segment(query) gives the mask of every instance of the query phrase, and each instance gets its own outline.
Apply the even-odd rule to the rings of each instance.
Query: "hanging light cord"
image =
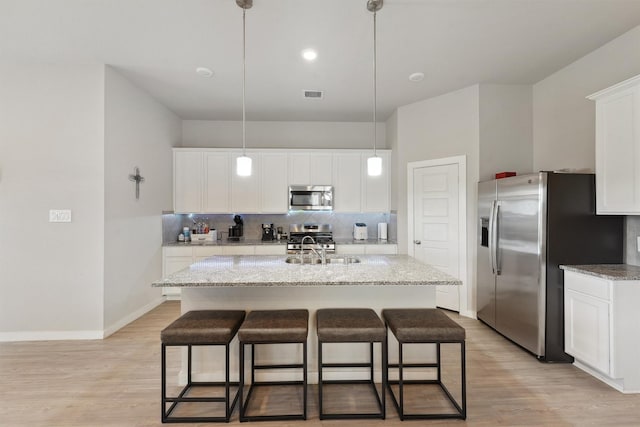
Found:
[[[246,120],[245,101],[245,96],[246,74],[246,53],[245,55],[246,47],[246,40],[245,42],[246,34],[245,24],[246,18],[246,10],[247,9],[243,8],[243,88],[242,111],[242,134],[243,152],[243,156],[246,156],[245,149],[245,140],[246,136],[245,125]]]
[[[375,10],[373,13],[373,77],[373,116],[374,150],[374,157],[378,156],[377,155],[376,149],[376,145],[377,134],[376,129],[377,91],[377,86],[376,81],[377,79],[376,64],[376,12]]]

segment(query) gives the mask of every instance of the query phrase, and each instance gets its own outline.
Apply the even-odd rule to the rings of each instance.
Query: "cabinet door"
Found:
[[[204,187],[204,212],[209,213],[227,213],[231,212],[230,205],[230,187],[231,159],[229,153],[221,152],[204,152],[205,183]]]
[[[390,175],[390,156],[388,152],[378,152],[378,156],[382,159],[382,174],[379,176],[369,176],[367,172],[367,160],[373,153],[362,154],[362,171],[363,193],[363,203],[362,210],[365,212],[389,212]]]
[[[287,250],[286,245],[282,244],[269,244],[265,245],[259,245],[255,246],[255,255],[286,255]]]
[[[288,181],[289,185],[312,185],[310,174],[310,153],[303,152],[305,153],[290,153],[288,156],[288,173],[289,177]]]
[[[288,179],[287,155],[284,153],[263,153],[261,157],[261,172],[262,178],[260,183],[262,186],[260,193],[261,209],[261,213],[286,213],[288,210],[288,187],[287,183]]]
[[[360,153],[345,153],[343,154],[335,154],[333,158],[334,174],[334,211],[339,212],[360,212],[361,208],[361,200],[362,196],[361,189],[362,166]]]
[[[222,255],[223,251],[221,246],[204,246],[200,247],[193,247],[193,256],[194,262],[197,262],[215,255]]]
[[[309,183],[312,185],[332,185],[333,181],[333,154],[317,153],[312,152],[310,155],[309,174]]]
[[[397,255],[397,245],[393,244],[377,244],[372,245],[366,245],[366,254],[376,254],[393,255]]]
[[[202,152],[192,151],[176,151],[174,154],[174,211],[177,213],[197,213],[202,212],[203,167],[203,159]]]
[[[250,213],[260,213],[261,195],[261,167],[260,154],[248,151],[247,154],[252,160],[252,175],[247,177],[237,175],[236,170],[236,159],[243,154],[236,152],[232,153],[231,176],[231,208],[232,212],[245,214]]]
[[[632,87],[598,100],[596,104],[596,190],[597,210],[598,214],[640,214],[640,87]]]
[[[255,247],[253,246],[228,245],[222,247],[223,255],[254,255],[255,251]]]
[[[336,254],[343,255],[360,254],[364,255],[366,253],[366,249],[364,244],[336,244]]]
[[[165,256],[163,260],[163,276],[165,277],[176,272],[189,267],[192,263],[192,256]],[[162,294],[169,299],[179,299],[181,294],[181,287],[162,287]]]
[[[580,361],[606,374],[610,374],[610,302],[566,288],[564,301],[565,309],[565,351]]]

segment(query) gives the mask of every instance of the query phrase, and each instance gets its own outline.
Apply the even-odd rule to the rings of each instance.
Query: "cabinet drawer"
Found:
[[[259,245],[255,246],[255,255],[286,255],[287,250],[284,244],[278,245]]]
[[[192,247],[164,247],[164,255],[167,256],[182,256],[180,257],[186,256],[191,257],[192,255]]]
[[[379,244],[375,245],[366,245],[366,254],[376,254],[393,255],[397,254],[397,245],[391,244]]]
[[[609,302],[611,297],[610,294],[611,282],[607,280],[595,277],[568,271],[564,271],[564,283],[565,289],[571,290],[602,299]]]
[[[222,247],[223,251],[223,255],[227,255],[231,256],[236,255],[254,255],[255,251],[254,246],[242,246],[231,245]]]
[[[193,256],[196,258],[204,258],[216,255],[222,255],[222,247],[208,246],[204,246],[206,247],[194,247],[193,250]]]

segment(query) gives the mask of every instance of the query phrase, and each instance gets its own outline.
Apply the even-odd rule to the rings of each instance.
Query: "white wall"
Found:
[[[103,328],[103,273],[102,269],[104,201],[103,104],[103,66],[62,66],[26,64],[0,64],[0,295],[0,340],[57,338],[63,335],[67,338],[99,338]],[[72,223],[48,223],[49,209],[72,209]]]
[[[626,33],[548,77],[533,86],[533,110],[534,170],[553,170],[563,168],[595,168],[595,103],[584,98],[588,95],[631,77],[640,73],[640,25]]]
[[[390,195],[390,210],[397,212],[398,206],[398,196],[397,192],[398,184],[398,178],[402,172],[403,168],[400,164],[398,153],[398,113],[396,109],[386,122],[386,137],[387,145],[391,150],[391,157],[390,161],[392,173],[390,177],[391,194]],[[404,168],[406,170],[406,163]]]
[[[397,145],[394,149],[398,157],[397,186],[395,190],[397,198],[398,226],[398,245],[400,253],[407,253],[407,162],[436,159],[461,155],[467,155],[467,228],[468,232],[467,257],[467,284],[475,284],[476,212],[477,185],[479,174],[478,170],[479,148],[479,88],[477,85],[402,107],[397,110]],[[468,295],[466,300],[461,305],[462,310],[469,308],[473,310],[475,303],[472,295]]]
[[[106,67],[105,76],[105,244],[104,322],[106,335],[122,327],[162,301],[160,288],[151,288],[150,283],[162,276],[162,260],[161,256],[162,234],[161,211],[172,209],[172,156],[171,147],[178,145],[181,137],[181,120],[175,115],[145,92],[135,86],[111,67]],[[140,184],[140,200],[135,199],[135,183],[127,179],[137,165],[146,182]]]
[[[484,84],[479,86],[479,125],[480,140],[479,163],[479,181],[494,179],[496,172],[509,171],[515,171],[519,175],[532,172],[533,160],[532,109],[532,85],[508,85]]]
[[[365,149],[373,147],[373,127],[371,122],[271,122],[247,121],[246,126],[246,148],[342,148]],[[230,148],[242,146],[242,121],[218,121],[184,120],[182,127],[182,147],[197,147]],[[377,123],[377,148],[386,148],[385,135],[386,137],[385,123]]]

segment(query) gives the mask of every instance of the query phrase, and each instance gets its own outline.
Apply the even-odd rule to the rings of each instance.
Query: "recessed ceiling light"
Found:
[[[423,80],[424,78],[424,73],[420,72],[415,72],[417,73],[413,73],[409,76],[409,80],[413,82],[419,82]]]
[[[201,76],[204,77],[208,78],[212,77],[214,73],[213,72],[212,70],[206,67],[197,67],[196,69],[196,73]]]
[[[302,55],[305,60],[310,61],[314,61],[317,57],[317,53],[315,50],[311,49],[306,49],[302,51]]]

